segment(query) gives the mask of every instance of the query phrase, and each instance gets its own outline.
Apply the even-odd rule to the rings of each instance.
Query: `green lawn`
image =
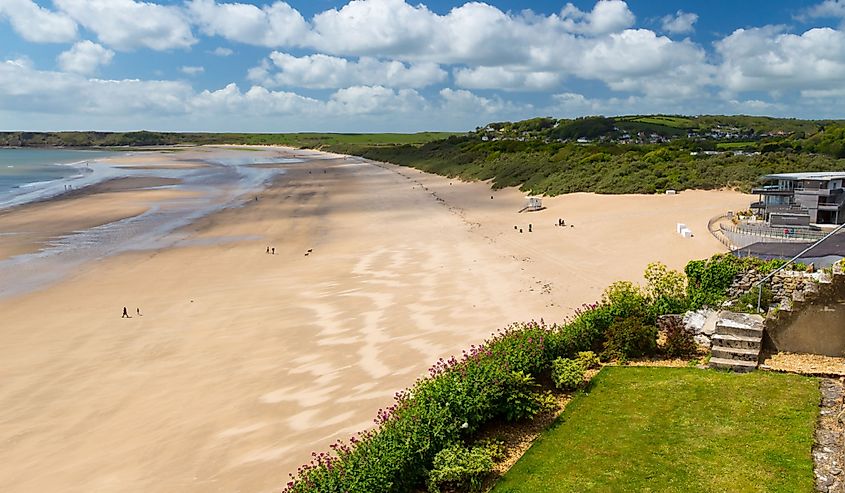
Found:
[[[811,449],[819,399],[818,383],[815,379],[789,375],[760,372],[737,374],[681,368],[607,367],[595,377],[588,394],[577,394],[557,421],[514,466],[494,488],[495,493],[600,491],[605,492],[812,492],[813,488]]]

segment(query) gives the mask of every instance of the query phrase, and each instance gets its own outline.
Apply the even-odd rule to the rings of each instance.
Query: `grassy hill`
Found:
[[[285,145],[297,147],[319,147],[325,145],[353,144],[364,145],[394,145],[401,144],[416,145],[434,140],[443,139],[456,134],[448,132],[424,132],[411,134],[391,133],[372,133],[368,134],[348,133],[180,133],[140,131],[136,132],[92,132],[0,132],[0,146],[41,147],[53,146],[80,147],[149,146],[195,144],[200,145],[217,144],[270,145]]]
[[[0,132],[0,146],[74,146],[78,147],[201,144],[280,145],[329,150],[417,168],[434,173],[471,180],[491,180],[493,187],[516,186],[533,193],[552,195],[573,192],[624,193],[658,193],[668,189],[710,189],[728,187],[748,190],[763,174],[805,171],[845,171],[845,121],[784,119],[750,116],[627,115],[615,117],[596,116],[571,119],[541,117],[515,122],[493,122],[468,133],[426,132],[411,134],[383,133],[364,134],[346,133],[290,133],[286,134],[127,132]]]
[[[845,169],[845,162],[830,156],[786,149],[778,149],[758,154],[736,154],[729,152],[708,155],[700,152],[702,146],[688,141],[674,143],[641,145],[610,143],[588,144],[505,140],[484,142],[475,137],[465,136],[430,142],[419,146],[371,146],[341,145],[327,146],[329,150],[412,167],[437,174],[469,180],[491,180],[493,188],[515,186],[535,194],[555,195],[574,192],[625,193],[658,193],[668,189],[715,189],[727,187],[749,190],[761,174],[803,171],[829,171]]]

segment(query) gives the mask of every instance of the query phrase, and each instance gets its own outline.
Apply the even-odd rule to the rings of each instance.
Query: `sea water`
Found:
[[[79,188],[95,181],[94,171],[87,165],[90,161],[111,156],[116,153],[91,150],[12,148],[0,148],[0,207],[19,204],[49,197],[63,192],[68,187]]]
[[[126,251],[149,250],[192,243],[182,228],[200,218],[227,207],[235,206],[254,197],[250,193],[262,188],[278,175],[284,173],[283,169],[254,165],[303,162],[303,159],[290,159],[270,152],[220,151],[204,159],[201,167],[151,169],[124,167],[100,160],[109,154],[81,154],[77,151],[13,149],[0,151],[4,163],[13,162],[11,170],[18,169],[13,176],[7,170],[6,188],[0,191],[0,208],[63,193],[66,185],[77,189],[106,179],[126,177],[155,177],[178,179],[180,184],[152,187],[174,189],[189,193],[167,200],[152,202],[147,210],[137,215],[52,239],[38,251],[0,260],[0,297],[27,292],[57,280],[84,263]],[[166,159],[179,161],[178,156]],[[220,238],[221,243],[232,239]],[[0,234],[16,234],[12,231]]]

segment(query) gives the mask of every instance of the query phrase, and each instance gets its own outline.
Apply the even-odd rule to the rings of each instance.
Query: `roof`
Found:
[[[734,252],[742,256],[750,255],[772,257],[791,258],[798,254],[812,244],[812,242],[788,243],[775,243],[759,242],[740,249]],[[811,258],[831,256],[838,256],[845,257],[845,233],[840,233],[834,235],[812,250],[801,257],[804,258]]]
[[[815,172],[793,173],[787,173],[771,174],[761,177],[762,180],[775,180],[779,179],[792,180],[818,180],[825,181],[837,179],[845,179],[845,171],[840,172]]]

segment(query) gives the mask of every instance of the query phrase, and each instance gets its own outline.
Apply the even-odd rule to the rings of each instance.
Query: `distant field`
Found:
[[[735,374],[687,368],[608,367],[596,377],[588,394],[579,394],[568,405],[563,414],[496,485],[493,493],[598,491],[703,492],[786,492],[813,491],[813,466],[811,451],[819,398],[818,380],[799,376],[758,372],[747,374]]]
[[[643,117],[638,117],[627,120],[636,122],[667,126],[668,127],[684,129],[698,127],[693,121],[688,118],[684,117],[656,116],[645,116]]]
[[[257,143],[308,146],[347,144],[385,145],[406,144],[423,144],[428,142],[447,138],[452,135],[460,135],[455,133],[445,132],[423,132],[414,134],[391,133],[369,133],[365,134],[343,133],[304,133],[282,134],[243,134],[239,136],[244,143]]]
[[[747,148],[756,146],[757,142],[721,142],[716,144],[717,149],[721,149],[726,150]]]
[[[56,146],[83,147],[136,147],[197,144],[272,145],[284,145],[298,147],[317,147],[333,145],[359,145],[374,146],[403,144],[418,145],[460,134],[447,132],[393,133],[183,133],[138,131],[140,132],[0,132],[0,146],[21,146],[44,147]]]

